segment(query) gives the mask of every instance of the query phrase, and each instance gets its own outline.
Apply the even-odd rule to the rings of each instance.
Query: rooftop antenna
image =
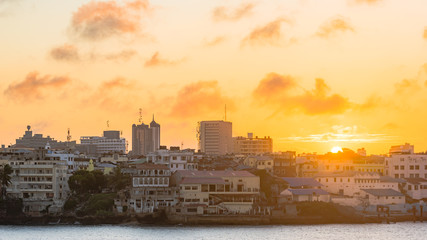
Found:
[[[184,143],[182,141],[181,143],[181,151],[183,148]]]
[[[107,120],[106,124],[107,122],[107,128],[109,128],[109,120]]]
[[[67,141],[70,142],[72,137],[70,134],[70,128],[68,128]]]
[[[139,108],[139,120],[138,120],[141,125],[142,123],[142,108]]]
[[[226,103],[225,106],[225,121],[227,121],[227,112]]]

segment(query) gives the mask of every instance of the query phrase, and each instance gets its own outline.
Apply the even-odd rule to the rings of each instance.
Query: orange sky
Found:
[[[415,144],[416,151],[427,151],[426,103],[427,99],[427,0],[414,0],[409,4],[399,0],[272,0],[240,1],[212,0],[208,1],[190,0],[69,1],[1,0],[0,5],[0,143],[8,145],[24,133],[27,125],[32,125],[34,131],[62,140],[66,140],[67,128],[71,128],[74,141],[85,135],[100,135],[110,121],[110,129],[122,130],[125,138],[131,140],[131,124],[137,123],[139,108],[143,108],[143,121],[149,122],[153,113],[162,127],[162,145],[182,145],[196,148],[195,129],[198,121],[224,119],[224,105],[227,104],[227,119],[233,122],[233,134],[237,136],[252,132],[256,135],[274,137],[274,151],[325,152],[336,146],[352,148],[365,147],[369,153],[386,153],[391,145],[407,143]]]

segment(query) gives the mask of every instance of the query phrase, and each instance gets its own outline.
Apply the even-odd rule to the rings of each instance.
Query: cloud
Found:
[[[127,61],[131,59],[131,58],[137,54],[138,53],[134,50],[123,50],[117,53],[113,53],[105,55],[104,58],[107,60],[118,61],[116,60]]]
[[[282,37],[281,29],[282,23],[290,23],[290,21],[284,18],[279,18],[263,26],[255,28],[255,29],[242,40],[242,45],[248,44],[253,45],[268,45],[266,44],[274,45],[278,43],[281,39]]]
[[[48,95],[47,91],[57,91],[63,89],[67,85],[71,83],[71,79],[65,76],[49,76],[51,75],[39,76],[39,72],[30,72],[22,82],[11,84],[8,87],[4,92],[4,94],[12,99],[22,101],[22,102],[34,100],[39,100],[44,99]]]
[[[378,142],[391,141],[396,137],[381,133],[373,133],[359,132],[358,127],[356,126],[349,126],[335,125],[331,127],[329,132],[322,133],[318,134],[311,134],[307,136],[302,136],[282,138],[279,139],[279,142],[307,142],[311,143],[314,142],[319,143],[338,142],[336,143],[345,142],[362,142],[367,143]]]
[[[209,47],[217,46],[218,45],[224,42],[225,40],[226,42],[226,37],[224,36],[219,36],[217,37],[216,37],[212,39],[208,40],[204,40],[204,41],[203,45]]]
[[[82,104],[86,106],[95,104],[104,109],[111,110],[118,109],[122,110],[131,108],[131,104],[137,99],[132,96],[132,91],[136,89],[135,84],[122,77],[118,77],[111,80],[102,82],[91,96],[83,100]]]
[[[226,8],[225,6],[216,7],[213,11],[212,13],[212,17],[214,21],[236,21],[251,14],[253,9],[255,5],[250,3],[243,3],[238,7],[236,8],[231,10]]]
[[[196,116],[203,116],[213,112],[219,112],[224,108],[224,104],[227,104],[227,109],[231,110],[235,109],[235,105],[234,101],[230,98],[223,95],[217,81],[198,81],[200,82],[191,83],[185,86],[179,90],[173,105],[171,109],[170,115],[174,117],[185,118],[190,118]]]
[[[92,1],[80,7],[73,15],[71,23],[71,29],[74,34],[80,38],[88,40],[100,40],[119,35],[138,33],[141,27],[141,23],[142,13],[147,12],[150,8],[149,4],[147,0],[134,0],[136,1],[127,2],[120,4],[115,1],[100,2]]]
[[[426,41],[427,39],[427,25],[424,30],[423,37]]]
[[[399,95],[404,94],[411,94],[411,95],[420,90],[421,90],[421,86],[419,84],[417,80],[413,80],[405,79],[395,84],[395,93]]]
[[[353,0],[354,3],[363,4],[373,4],[383,1],[381,0]]]
[[[54,59],[58,61],[76,61],[80,60],[80,58],[78,50],[74,45],[66,44],[59,46],[53,48],[50,52],[50,56]]]
[[[351,108],[351,104],[348,99],[338,94],[328,94],[330,90],[329,86],[327,86],[324,80],[319,78],[315,80],[315,86],[313,90],[303,90],[302,94],[298,90],[302,88],[296,83],[295,79],[290,76],[284,76],[274,73],[270,73],[261,81],[253,92],[254,100],[264,105],[269,105],[278,107],[278,111],[282,111],[287,112],[292,111],[301,112],[308,115],[331,114],[340,114]]]
[[[160,56],[159,52],[155,52],[150,59],[145,62],[144,66],[147,67],[163,66],[167,66],[176,65],[184,61],[184,59],[178,60],[171,60],[165,59],[161,57]]]
[[[329,38],[338,34],[338,33],[342,33],[350,31],[351,32],[355,32],[354,28],[351,25],[347,20],[340,16],[338,16],[334,18],[329,20],[321,25],[315,35],[321,38]]]

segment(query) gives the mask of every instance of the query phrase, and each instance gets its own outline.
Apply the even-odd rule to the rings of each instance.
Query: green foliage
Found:
[[[131,183],[131,178],[129,175],[121,173],[121,169],[120,167],[116,167],[115,169],[114,167],[113,174],[110,176],[108,176],[109,187],[110,185],[114,190],[116,192],[123,189]]]
[[[88,201],[83,208],[79,213],[79,215],[92,215],[97,214],[98,211],[101,211],[112,212],[113,207],[114,203],[114,198],[116,197],[116,193],[110,193],[104,194],[106,193],[102,194],[95,194],[90,197]]]
[[[1,192],[1,196],[0,194],[1,199],[5,199],[6,197],[6,191],[7,187],[11,184],[11,175],[13,171],[11,166],[8,164],[7,164],[2,168],[4,169],[0,169],[0,174]]]
[[[64,209],[68,211],[68,210],[72,210],[76,208],[75,207],[79,204],[78,203],[77,199],[73,198],[71,198],[67,200],[64,205]]]
[[[68,182],[70,189],[73,193],[79,194],[92,193],[99,193],[101,192],[103,188],[105,188],[107,183],[107,179],[104,175],[102,171],[97,170],[93,171],[80,170],[76,172],[69,178]]]

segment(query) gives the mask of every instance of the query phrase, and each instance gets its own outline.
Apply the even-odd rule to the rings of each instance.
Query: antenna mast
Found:
[[[72,137],[70,134],[70,128],[68,128],[67,141],[70,142]]]
[[[107,122],[107,128],[109,128],[109,120],[107,120],[106,124]]]
[[[141,125],[142,123],[142,108],[139,108],[139,120],[138,120]]]

